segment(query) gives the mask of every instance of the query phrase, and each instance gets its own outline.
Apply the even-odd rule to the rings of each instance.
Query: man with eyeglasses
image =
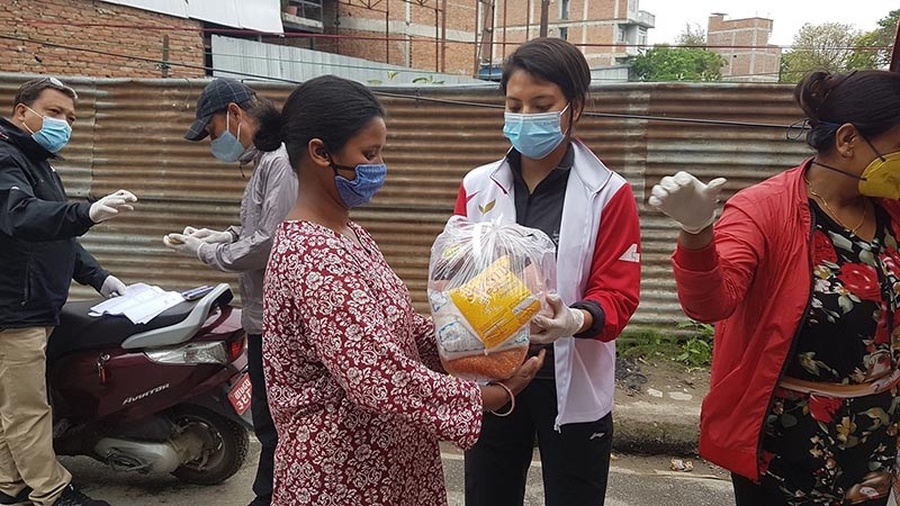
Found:
[[[72,487],[70,474],[57,460],[53,447],[53,428],[45,381],[45,350],[48,336],[58,321],[59,312],[66,301],[71,280],[91,286],[106,297],[124,294],[125,285],[102,268],[77,240],[94,225],[132,210],[136,197],[128,191],[120,190],[93,203],[68,201],[61,180],[51,164],[59,158],[58,152],[67,144],[75,118],[76,92],[54,77],[27,81],[17,91],[10,120],[0,118],[0,505],[79,506],[109,506],[108,502],[93,500]]]

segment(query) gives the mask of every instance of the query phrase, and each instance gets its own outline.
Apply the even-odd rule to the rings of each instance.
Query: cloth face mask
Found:
[[[387,168],[385,164],[360,164],[355,167],[343,166],[332,163],[331,166],[335,174],[335,183],[340,197],[348,209],[361,206],[371,201],[374,196],[383,186],[386,178]],[[357,176],[351,180],[340,175],[337,171],[338,169],[353,170]]]

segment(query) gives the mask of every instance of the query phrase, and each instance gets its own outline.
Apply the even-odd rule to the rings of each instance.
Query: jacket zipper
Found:
[[[759,468],[760,459],[762,456],[762,449],[765,425],[768,416],[774,404],[775,397],[775,393],[790,364],[790,360],[797,348],[799,336],[808,317],[812,302],[815,283],[815,279],[812,273],[813,267],[812,247],[816,226],[815,214],[810,210],[811,227],[809,236],[810,252],[808,259],[811,278],[808,299],[797,328],[792,338],[791,345],[787,355],[779,373],[775,386],[772,391],[767,407],[763,416],[763,422],[758,440],[757,455],[757,475],[760,479]]]
[[[26,306],[30,300],[31,296],[31,280],[32,270],[31,261],[29,260],[26,265],[25,280],[23,291],[23,298],[19,305],[22,307]]]

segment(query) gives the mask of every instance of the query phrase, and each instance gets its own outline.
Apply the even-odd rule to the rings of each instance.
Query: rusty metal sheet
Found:
[[[174,289],[223,281],[237,285],[234,274],[217,273],[190,258],[179,257],[161,245],[162,235],[189,225],[221,228],[237,223],[240,198],[251,173],[242,176],[236,165],[218,163],[209,153],[208,142],[192,143],[181,138],[193,119],[194,104],[207,80],[69,79],[81,96],[73,141],[65,151],[66,161],[58,165],[72,198],[83,198],[89,192],[98,196],[120,188],[130,189],[141,197],[136,212],[94,227],[82,241],[108,269],[128,283],[143,281]],[[685,320],[676,299],[669,261],[678,231],[672,221],[646,208],[646,191],[663,176],[686,169],[705,179],[722,176],[729,178],[729,194],[798,163],[811,152],[800,142],[785,139],[786,127],[800,118],[800,110],[793,104],[790,87],[765,84],[629,84],[601,85],[592,89],[589,112],[673,118],[682,117],[784,125],[780,128],[682,123],[640,118],[625,119],[585,115],[575,131],[609,167],[626,176],[634,190],[642,220],[643,254],[642,301],[631,327],[668,327]],[[370,206],[354,211],[352,217],[372,232],[390,264],[406,282],[418,310],[427,311],[425,291],[431,244],[452,212],[459,183],[468,170],[501,157],[509,146],[502,134],[502,110],[381,96],[388,113],[387,184]],[[503,101],[497,89],[488,88],[389,89],[387,93],[501,106]],[[262,94],[281,104],[293,88],[288,84],[249,83]],[[0,107],[8,108],[21,76],[0,73]],[[92,297],[93,291],[75,285],[72,297]]]

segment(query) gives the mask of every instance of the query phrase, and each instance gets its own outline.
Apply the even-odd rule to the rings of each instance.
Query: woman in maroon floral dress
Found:
[[[731,470],[737,505],[885,505],[897,477],[897,452],[900,421],[900,255],[898,251],[900,211],[900,74],[882,71],[861,71],[847,74],[812,73],[796,86],[795,98],[810,120],[807,141],[817,152],[798,166],[731,196],[714,228],[716,201],[723,179],[705,184],[685,172],[662,180],[652,191],[650,203],[677,220],[683,228],[673,260],[680,301],[687,314],[697,320],[717,322],[710,392],[705,399],[701,416],[700,455]]]
[[[463,448],[471,447],[479,437],[483,409],[499,410],[532,379],[543,357],[530,358],[509,381],[483,386],[442,374],[434,341],[432,322],[415,312],[406,287],[391,269],[367,231],[349,220],[349,209],[367,203],[382,185],[387,170],[381,158],[386,136],[383,107],[364,85],[327,75],[301,84],[289,97],[282,112],[263,119],[255,144],[261,150],[274,149],[284,142],[299,179],[298,203],[276,233],[265,284],[264,323],[265,370],[270,406],[280,438],[276,454],[273,505],[397,505],[426,506],[447,504],[438,441],[448,440]]]

